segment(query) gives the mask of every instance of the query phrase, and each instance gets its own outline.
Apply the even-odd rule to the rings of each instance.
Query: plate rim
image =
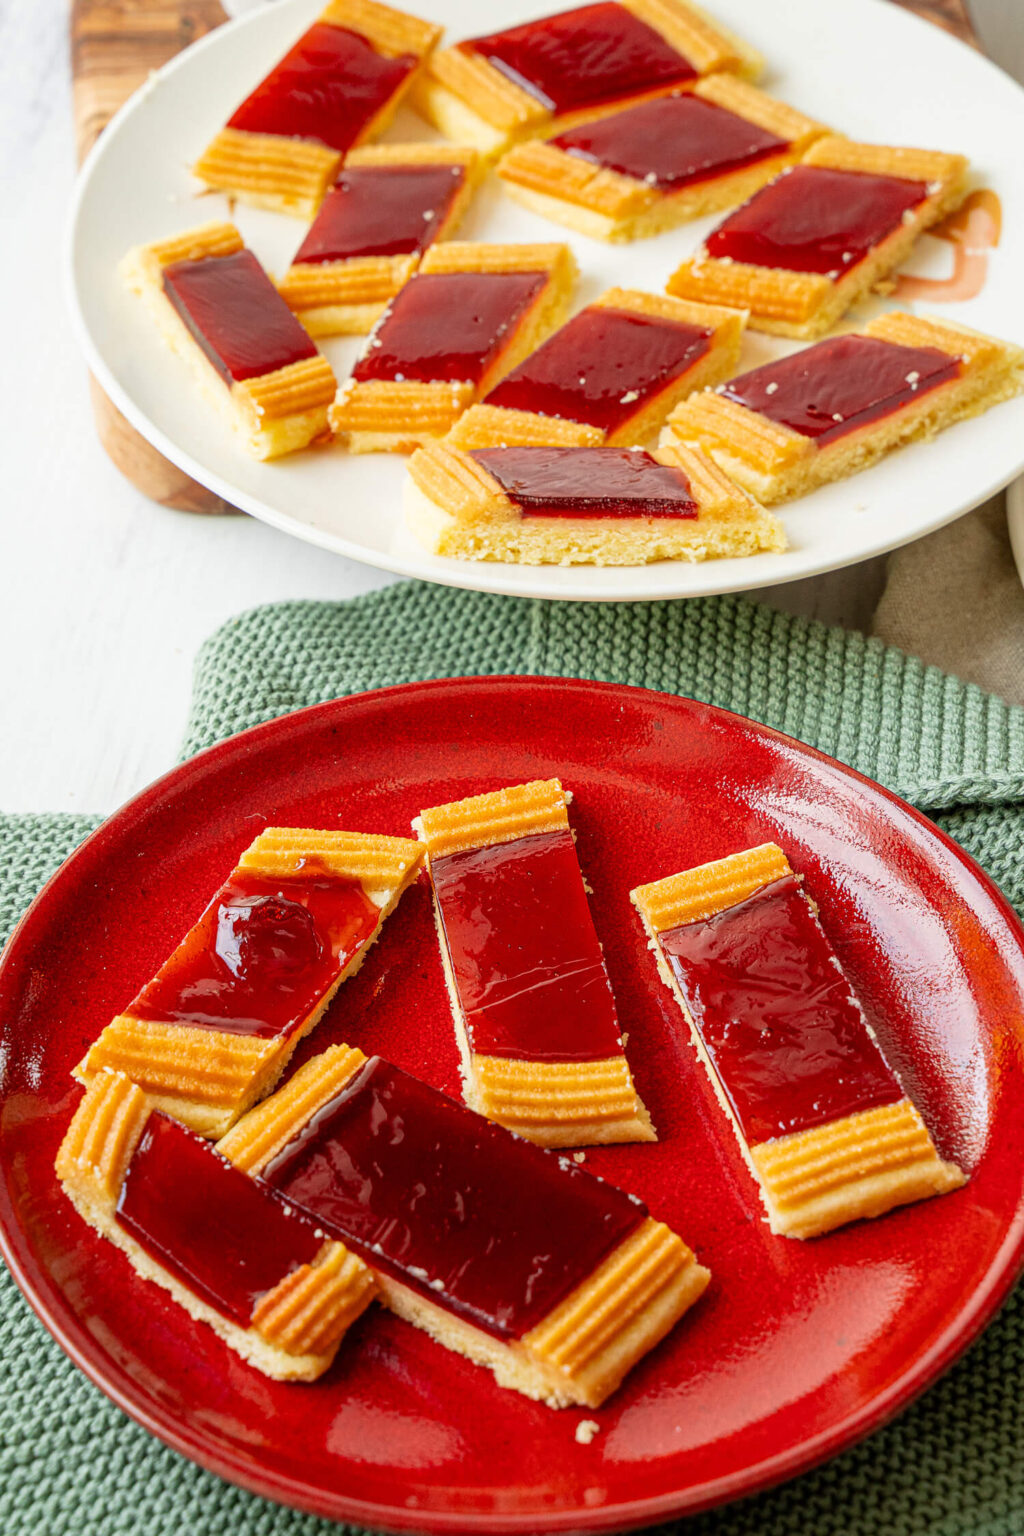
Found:
[[[161,81],[186,67],[195,53],[218,43],[224,31],[258,24],[264,9],[254,8],[233,17],[201,36],[153,72],[112,117],[78,169],[63,242],[62,285],[73,332],[89,368],[117,408],[148,443],[182,471],[229,504],[290,537],[380,571],[448,587],[552,601],[619,602],[719,595],[784,585],[864,563],[912,543],[956,521],[1004,489],[1024,471],[1024,437],[1017,465],[987,481],[956,507],[930,519],[915,531],[882,536],[854,558],[831,559],[825,554],[787,571],[750,571],[739,556],[733,558],[740,571],[730,579],[691,588],[684,578],[693,567],[684,561],[664,561],[665,578],[649,590],[581,591],[572,586],[573,574],[587,567],[544,568],[552,572],[548,591],[535,591],[521,574],[536,568],[515,563],[447,560],[437,569],[424,570],[427,552],[416,558],[388,550],[378,551],[284,513],[273,503],[239,488],[222,475],[207,468],[162,431],[134,401],[106,361],[88,323],[80,291],[75,257],[79,218],[111,129],[119,131]],[[886,0],[856,0],[873,12],[902,17],[942,37],[1005,80],[1020,94],[1024,114],[1024,87],[992,60],[920,16]],[[627,585],[633,566],[607,568],[621,572]],[[716,569],[723,561],[702,561],[702,569]],[[298,8],[303,0],[281,0]],[[492,572],[506,573],[503,580]]]
[[[0,1179],[0,1253],[32,1311],[69,1358],[114,1404],[164,1444],[226,1480],[287,1507],[385,1530],[440,1533],[535,1533],[540,1519],[548,1531],[593,1533],[628,1529],[693,1514],[757,1494],[817,1467],[877,1431],[903,1411],[961,1357],[996,1314],[1024,1267],[1024,1199],[1020,1202],[985,1277],[928,1350],[886,1388],[832,1427],[740,1470],[681,1493],[663,1493],[596,1507],[520,1514],[408,1510],[301,1484],[294,1477],[262,1467],[256,1475],[231,1448],[210,1449],[200,1428],[148,1402],[137,1383],[117,1384],[118,1369],[105,1367],[103,1346],[79,1328],[65,1328],[46,1291],[60,1292],[58,1284],[32,1253],[4,1177]],[[574,687],[590,694],[640,696],[672,706],[695,706],[793,748],[803,756],[848,776],[913,821],[926,840],[934,839],[986,893],[1024,948],[1024,925],[994,881],[959,844],[913,805],[866,775],[803,741],[737,712],[684,695],[608,681],[546,675],[470,674],[391,685],[306,706],[223,738],[168,770],[111,813],[70,853],[30,903],[0,953],[0,988],[15,951],[45,914],[68,870],[119,833],[121,825],[161,805],[167,792],[181,793],[192,776],[287,729],[302,731],[335,713],[373,701],[386,710],[391,699],[459,687],[492,690]]]

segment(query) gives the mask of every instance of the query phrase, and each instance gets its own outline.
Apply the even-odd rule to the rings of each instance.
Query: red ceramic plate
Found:
[[[694,1511],[800,1472],[878,1426],[933,1380],[990,1317],[1019,1269],[1024,1241],[1024,1166],[1017,1150],[1024,1102],[1018,1031],[1010,1023],[1024,1013],[1024,936],[1004,901],[966,856],[915,812],[863,778],[793,741],[727,713],[652,692],[582,682],[512,678],[431,682],[339,701],[273,722],[213,748],[156,783],[105,824],[64,867],[26,915],[0,970],[4,1073],[0,1146],[4,1250],[25,1293],[65,1350],[120,1406],[173,1446],[230,1479],[295,1506],[371,1525],[444,1531],[606,1530]],[[163,959],[241,850],[265,823],[324,824],[403,834],[422,805],[555,773],[575,792],[573,818],[640,1091],[661,1134],[658,1145],[589,1151],[586,1166],[638,1193],[695,1247],[714,1275],[704,1300],[598,1413],[554,1412],[498,1389],[489,1375],[379,1311],[363,1318],[328,1376],[310,1387],[273,1384],[243,1364],[86,1229],[55,1187],[52,1160],[80,1091],[67,1075],[89,1042]],[[655,969],[626,893],[635,883],[772,838],[802,871],[886,1049],[941,1145],[971,1173],[964,1190],[806,1244],[769,1236],[756,1193]],[[347,986],[303,1054],[343,1039],[382,1053],[454,1094],[458,1064],[425,886],[408,893],[358,978]],[[574,1441],[582,1416],[601,1424],[591,1445]]]

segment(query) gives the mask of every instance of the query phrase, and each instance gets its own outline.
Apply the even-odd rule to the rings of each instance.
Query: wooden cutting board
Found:
[[[80,163],[112,116],[150,74],[184,48],[228,18],[217,0],[86,0],[73,0],[70,21],[73,97],[77,152]],[[89,382],[97,430],[103,446],[115,465],[139,490],[158,503],[186,511],[220,514],[236,510],[176,467],[147,442],[116,409],[93,378]]]
[[[78,157],[82,160],[111,117],[149,75],[179,51],[227,19],[219,0],[73,0],[70,21],[74,111]],[[155,450],[115,408],[94,380],[89,380],[97,429],[103,446],[117,467],[140,491],[161,504],[192,512],[223,513],[237,510],[190,478]],[[893,0],[898,4],[932,21],[963,40],[978,45],[965,0]]]

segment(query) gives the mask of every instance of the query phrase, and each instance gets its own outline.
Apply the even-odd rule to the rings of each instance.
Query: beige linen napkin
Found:
[[[887,577],[870,630],[881,639],[1003,697],[1008,702],[1024,705],[1024,592],[1011,551],[1003,496],[997,497],[952,524],[889,555]]]

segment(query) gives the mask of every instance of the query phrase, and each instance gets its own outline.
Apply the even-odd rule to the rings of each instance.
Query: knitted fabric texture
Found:
[[[218,630],[199,653],[185,755],[254,724],[322,700],[421,678],[518,672],[602,679],[680,693],[738,711],[808,742],[887,785],[926,812],[978,860],[1024,915],[1024,713],[875,641],[728,598],[657,604],[557,605],[405,584],[341,604],[292,603],[253,610]],[[7,1536],[180,1536],[328,1536],[344,1527],[280,1508],[224,1483],[165,1448],[126,1418],[80,1375],[41,1328],[4,1271],[0,1276],[0,1530]],[[964,1359],[897,1421],[828,1465],[782,1488],[669,1528],[694,1536],[1019,1536],[1024,1529],[1024,1311],[1020,1289]],[[4,938],[36,891],[99,819],[68,815],[0,816],[0,939]]]

